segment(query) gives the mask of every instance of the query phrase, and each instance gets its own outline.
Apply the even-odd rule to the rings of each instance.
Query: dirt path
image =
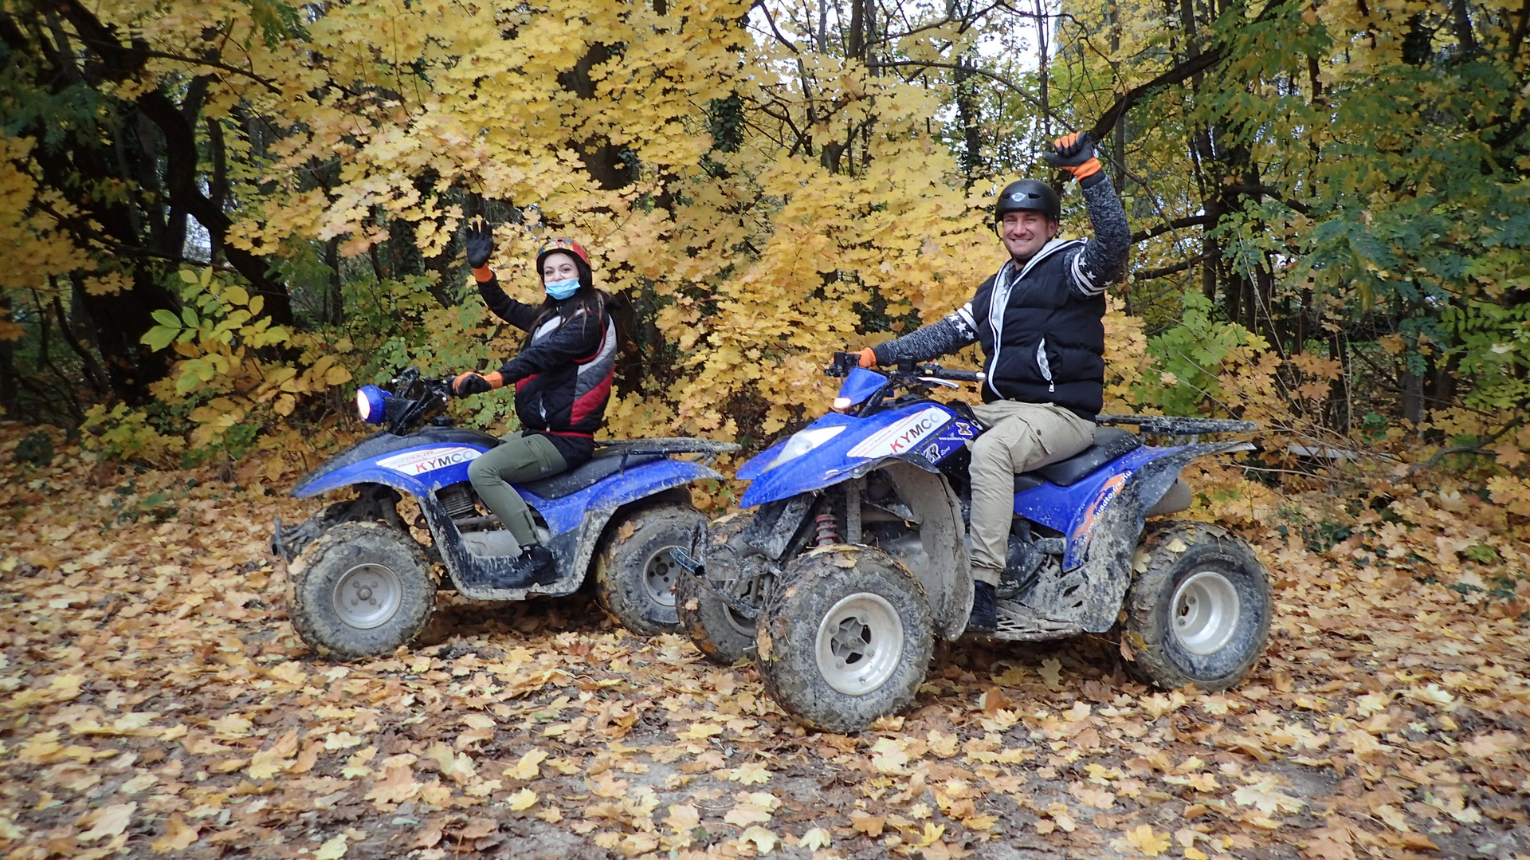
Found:
[[[284,620],[284,575],[266,549],[271,518],[301,519],[308,507],[189,473],[132,473],[86,463],[37,471],[6,467],[0,581],[0,853],[17,860],[114,857],[421,858],[789,857],[1184,858],[1530,857],[1530,691],[1523,579],[1490,600],[1491,570],[1527,570],[1522,547],[1469,531],[1459,512],[1435,525],[1368,515],[1320,553],[1268,522],[1245,530],[1278,578],[1276,627],[1267,658],[1239,689],[1214,696],[1152,690],[1126,680],[1115,645],[1098,637],[1039,647],[942,646],[915,708],[856,737],[803,733],[765,697],[754,669],[711,667],[679,636],[640,640],[612,627],[586,597],[504,608],[445,599],[422,643],[390,659],[343,665],[314,660]]]

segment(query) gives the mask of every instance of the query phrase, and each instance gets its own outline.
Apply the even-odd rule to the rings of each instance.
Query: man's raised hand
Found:
[[[1087,133],[1076,132],[1053,140],[1054,151],[1043,154],[1043,158],[1050,164],[1073,174],[1076,180],[1082,180],[1099,172],[1102,167],[1095,155],[1093,142]]]

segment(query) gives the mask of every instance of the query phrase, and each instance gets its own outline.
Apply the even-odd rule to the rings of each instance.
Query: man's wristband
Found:
[[[1068,169],[1073,173],[1076,180],[1081,181],[1100,172],[1101,168],[1101,164],[1098,158],[1090,158],[1082,164]]]

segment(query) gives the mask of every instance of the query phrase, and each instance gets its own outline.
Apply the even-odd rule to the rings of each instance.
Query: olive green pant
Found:
[[[970,470],[972,497],[970,520],[972,574],[976,580],[998,585],[1006,563],[1008,540],[1014,515],[1014,477],[1019,473],[1063,460],[1085,450],[1092,443],[1095,424],[1055,404],[1038,404],[1009,401],[998,401],[973,407],[975,415],[989,428],[973,443]]]
[[[542,435],[518,431],[503,439],[501,444],[473,460],[468,469],[471,484],[490,511],[495,514],[523,547],[539,543],[530,509],[509,482],[523,482],[559,473],[567,468],[566,462],[552,442]]]

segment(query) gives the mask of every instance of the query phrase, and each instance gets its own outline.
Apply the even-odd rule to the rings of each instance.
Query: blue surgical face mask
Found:
[[[555,300],[562,300],[570,297],[580,288],[580,279],[573,278],[563,280],[544,282],[544,289],[547,295]]]

